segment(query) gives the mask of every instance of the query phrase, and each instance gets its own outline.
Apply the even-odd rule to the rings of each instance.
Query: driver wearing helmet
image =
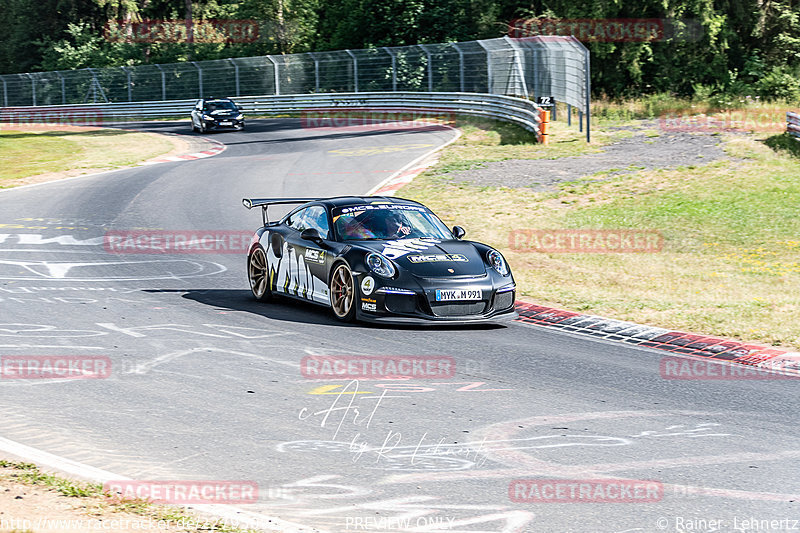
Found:
[[[412,230],[411,226],[403,215],[397,211],[391,210],[387,214],[384,220],[386,227],[386,239],[403,238],[408,237]]]

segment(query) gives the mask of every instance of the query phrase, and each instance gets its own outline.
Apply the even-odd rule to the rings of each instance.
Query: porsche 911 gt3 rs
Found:
[[[470,323],[515,319],[515,285],[510,268],[500,252],[484,244],[462,240],[465,232],[459,225],[449,229],[431,210],[419,203],[399,198],[350,196],[331,198],[282,198],[242,199],[248,209],[261,207],[263,225],[254,233],[248,253],[247,268],[250,287],[256,300],[268,300],[274,293],[330,307],[337,319],[393,323]],[[300,204],[277,221],[269,221],[268,207],[283,204]]]

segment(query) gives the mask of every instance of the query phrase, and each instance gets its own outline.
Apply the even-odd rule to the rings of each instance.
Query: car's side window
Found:
[[[329,227],[327,214],[325,209],[323,206],[315,205],[317,206],[312,206],[305,210],[304,223],[307,228],[315,228],[323,239],[328,239],[329,233]]]
[[[287,220],[289,227],[301,232],[306,228],[304,221],[308,209],[298,211],[294,214]]]
[[[299,211],[292,215],[287,221],[288,225],[294,229],[301,232],[306,229],[311,228],[317,229],[323,239],[329,239],[329,227],[327,215],[325,208],[317,205]]]

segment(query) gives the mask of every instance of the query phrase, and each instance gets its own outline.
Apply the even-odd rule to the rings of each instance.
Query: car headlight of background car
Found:
[[[243,115],[244,114],[240,113],[235,117],[235,120],[241,120],[243,119]]]
[[[506,276],[510,273],[506,262],[502,255],[498,251],[494,250],[490,250],[487,254],[487,258],[490,265],[500,274]]]
[[[392,262],[381,254],[372,252],[374,253],[368,253],[365,260],[368,268],[377,275],[386,278],[393,278],[396,274],[397,270]]]

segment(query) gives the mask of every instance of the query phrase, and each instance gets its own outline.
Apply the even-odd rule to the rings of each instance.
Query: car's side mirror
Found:
[[[300,234],[301,239],[312,241],[318,243],[322,243],[322,239],[320,234],[318,230],[314,228],[308,228],[304,230]]]
[[[460,226],[454,226],[452,230],[453,233],[456,239],[461,239],[465,236],[466,232],[464,228]]]

